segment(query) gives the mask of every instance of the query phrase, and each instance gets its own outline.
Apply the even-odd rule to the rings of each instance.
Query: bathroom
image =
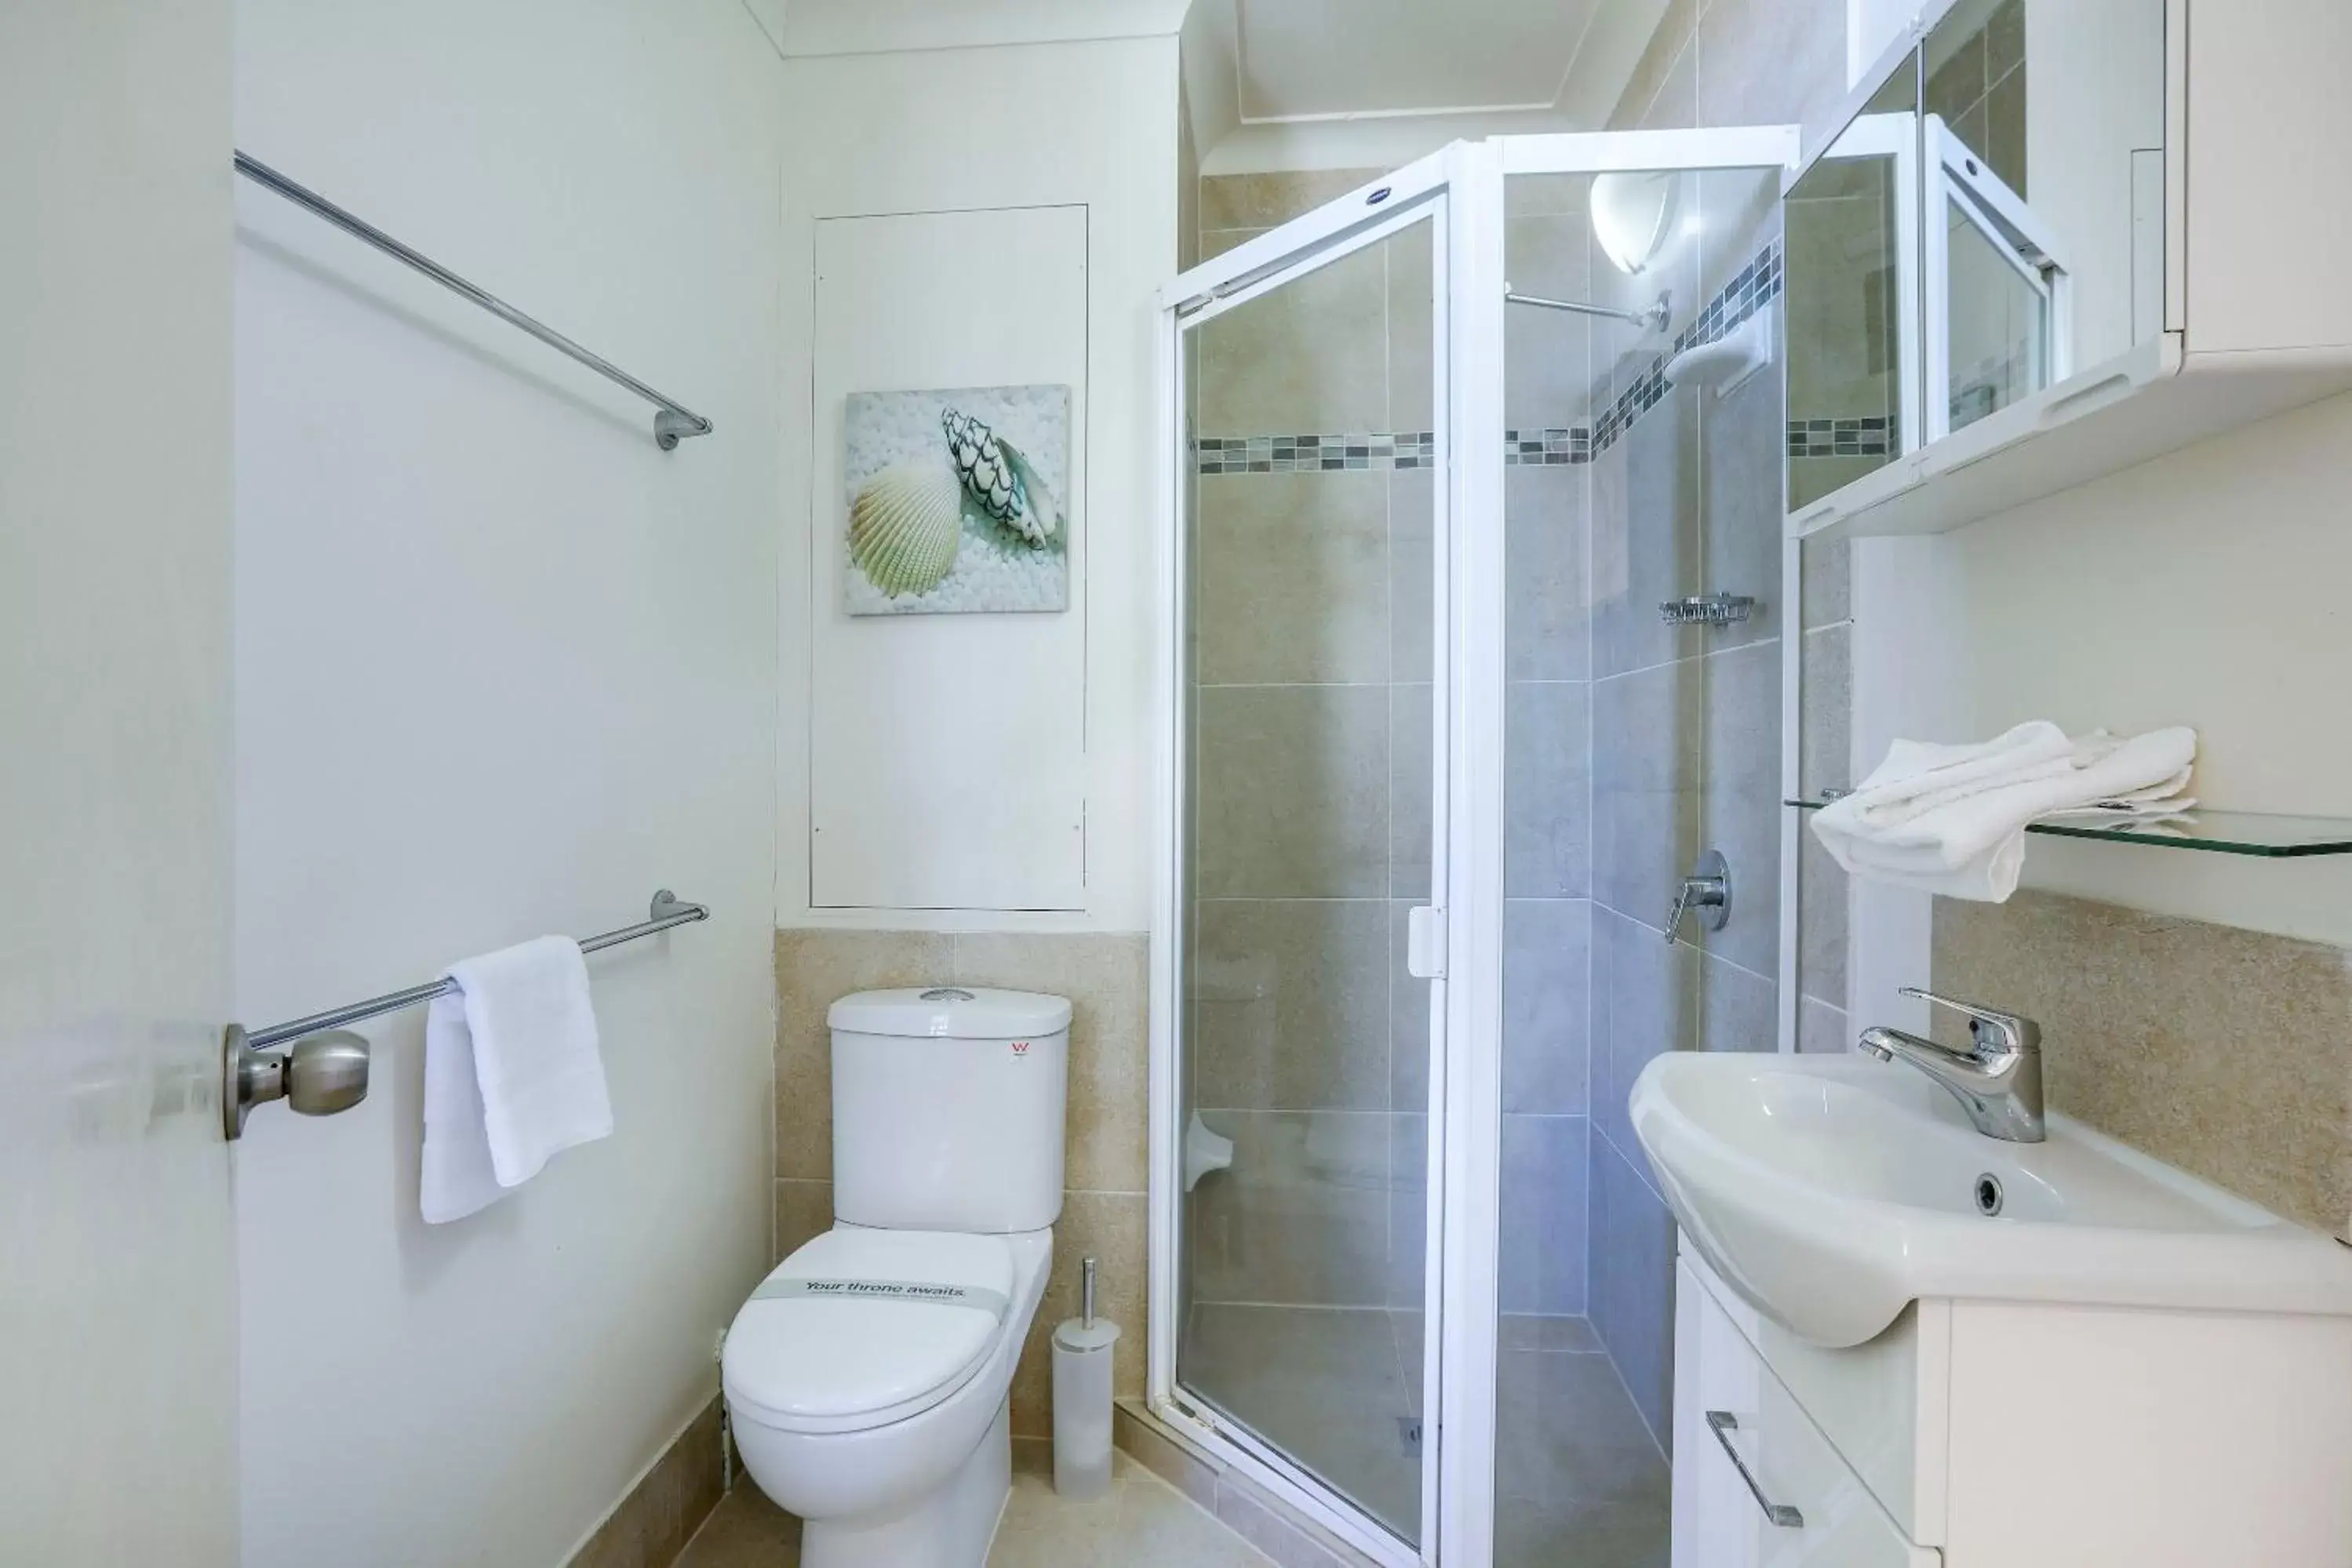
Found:
[[[790,1564],[803,1528],[763,1492],[719,1348],[777,1266],[844,1219],[833,1004],[907,987],[1067,998],[1066,1083],[1049,1264],[996,1360],[1012,1473],[990,1563],[1654,1564],[2352,1561],[2352,753],[2333,712],[2352,417],[2352,319],[2321,258],[2341,254],[2352,21],[2323,0],[521,0],[364,9],[279,0],[101,1],[0,16],[11,246],[0,465],[9,928],[0,1560],[94,1564]],[[1910,987],[2039,1024],[2052,1154],[2149,1172],[2278,1242],[2276,1283],[2156,1306],[2093,1282],[1918,1287],[1870,1323],[1834,1238],[1872,1234],[1832,1194],[1773,1229],[1706,1185],[1714,1083],[1849,1084],[2000,1189],[1969,1245],[2118,1201],[1976,1129],[1920,1068],[1855,1049],[1866,1029],[1969,1040]],[[301,1021],[548,932],[583,937],[662,926],[584,959],[613,1127],[465,1218],[425,1222],[426,1009],[354,1020],[373,1083],[336,1115],[262,1103],[223,1138],[223,1030]],[[2195,731],[2194,807],[2142,829],[2042,823],[2002,900],[1847,873],[1813,822],[1906,740],[1981,743],[2035,720],[2076,737]],[[860,613],[853,497],[871,476],[862,394],[987,390],[1036,467],[1049,601],[971,614]],[[1901,1479],[1822,1393],[1862,1350],[1926,1371],[2004,1333],[2042,1335],[1909,1444]],[[1109,1498],[1056,1493],[1053,1337],[1093,1260],[1116,1407]],[[2158,1423],[2186,1440],[2154,1474],[2173,1494],[2268,1481],[2258,1507],[2134,1510],[2131,1477],[2060,1463]],[[2103,1322],[2116,1376],[2188,1370],[2111,1421],[2036,1299]],[[270,171],[562,335],[624,385],[289,197]],[[2080,1486],[2071,1508],[1985,1497],[1978,1452]],[[2144,1270],[2254,1280],[2260,1270],[2200,1231]],[[2066,186],[2070,146],[2118,154],[2094,198]]]

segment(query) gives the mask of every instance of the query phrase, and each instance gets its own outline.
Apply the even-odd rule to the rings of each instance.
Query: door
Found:
[[[50,152],[0,165],[0,201],[13,225],[0,311],[0,1555],[29,1563],[226,1565],[236,1562],[236,1303],[229,1170],[217,1096],[229,981],[230,263],[228,5],[220,0],[154,7],[119,0],[0,9],[0,144]]]
[[[1422,1438],[1431,1354],[1433,1074],[1444,774],[1446,193],[1434,158],[1252,240],[1179,281],[1169,328],[1179,467],[1168,565],[1179,592],[1165,688],[1173,783],[1160,935],[1170,1068],[1160,1111],[1173,1162],[1162,1167],[1154,1378],[1164,1408],[1382,1561],[1420,1561],[1435,1445]]]

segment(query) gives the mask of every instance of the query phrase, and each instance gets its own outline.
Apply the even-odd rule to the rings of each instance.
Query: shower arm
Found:
[[[1510,291],[1507,283],[1505,298],[1507,304],[1527,306],[1587,316],[1617,319],[1648,329],[1663,329],[1670,318],[1671,292],[1662,292],[1655,303],[1646,310],[1637,311],[1583,302],[1559,299]]]

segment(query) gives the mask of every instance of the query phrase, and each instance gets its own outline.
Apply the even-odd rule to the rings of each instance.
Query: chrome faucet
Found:
[[[1921,988],[1905,988],[1900,994],[1954,1009],[1969,1017],[1973,1050],[1962,1052],[1896,1029],[1874,1026],[1863,1031],[1859,1048],[1884,1062],[1901,1058],[1958,1099],[1977,1130],[1987,1136],[2010,1142],[2034,1143],[2044,1141],[2044,1102],[2039,1025],[2028,1019],[1932,994]]]

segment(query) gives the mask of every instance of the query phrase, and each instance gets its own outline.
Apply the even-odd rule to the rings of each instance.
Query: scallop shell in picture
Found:
[[[847,540],[851,559],[875,587],[891,598],[926,593],[945,580],[954,565],[961,534],[964,487],[952,463],[942,455],[903,460],[877,474],[859,490],[852,505]]]

